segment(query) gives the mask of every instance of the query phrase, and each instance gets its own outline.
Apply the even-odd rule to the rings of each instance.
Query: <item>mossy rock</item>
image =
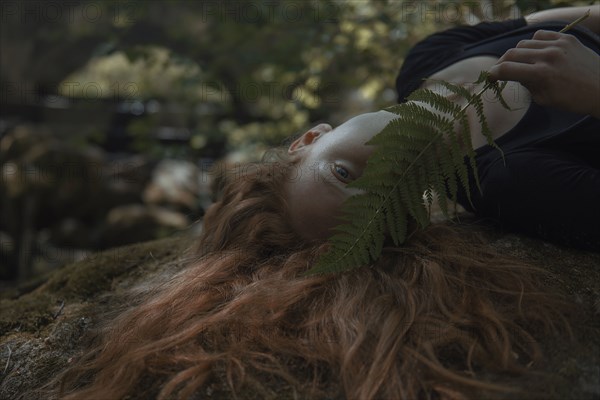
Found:
[[[196,238],[188,234],[171,238],[123,247],[100,253],[56,271],[46,278],[40,285],[2,294],[0,307],[0,399],[14,399],[24,392],[40,385],[68,365],[71,359],[81,351],[85,338],[103,313],[118,306],[120,295],[135,285],[151,281],[181,269],[190,255],[189,249]],[[548,379],[514,376],[510,382],[531,389],[538,387],[555,399],[598,399],[600,394],[600,255],[556,246],[537,240],[513,234],[506,235],[481,231],[490,238],[490,245],[502,252],[544,267],[553,273],[553,279],[548,283],[577,304],[577,315],[571,316],[575,340],[549,337],[542,342],[544,362],[536,367],[540,371],[554,374],[549,388]],[[290,398],[290,388],[280,382],[263,382],[270,393],[242,392],[239,398]],[[228,398],[227,392],[220,383],[206,386],[206,396],[213,399]]]
[[[0,363],[4,369],[0,383],[0,399],[11,399],[47,380],[68,365],[70,359],[81,350],[82,339],[94,324],[100,315],[116,306],[121,294],[134,285],[160,273],[180,269],[194,238],[190,234],[176,237],[127,246],[96,254],[86,259],[55,271],[39,286],[32,290],[28,285],[11,293],[4,293],[0,302]]]

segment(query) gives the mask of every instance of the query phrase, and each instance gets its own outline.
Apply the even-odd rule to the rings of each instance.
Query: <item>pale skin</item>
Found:
[[[358,193],[357,189],[348,188],[347,184],[360,176],[366,166],[367,160],[374,148],[364,144],[382,130],[388,122],[395,118],[395,114],[383,111],[358,115],[333,129],[329,124],[320,124],[309,130],[291,144],[288,150],[289,156],[295,161],[297,167],[287,183],[286,192],[293,229],[307,240],[322,240],[330,236],[331,228],[339,223],[340,208],[345,199],[354,194]]]
[[[600,57],[593,51],[585,46],[575,37],[571,35],[552,31],[541,30],[536,32],[531,40],[524,40],[518,43],[517,47],[506,52],[490,70],[492,78],[499,80],[518,81],[531,92],[533,99],[539,104],[553,107],[582,114],[587,114],[600,118]]]
[[[493,79],[509,81],[503,92],[504,97],[513,111],[507,111],[492,97],[484,96],[484,109],[494,139],[498,138],[515,126],[524,115],[532,98],[539,104],[566,110],[585,115],[600,116],[600,57],[594,52],[583,45],[572,35],[541,30],[536,32],[532,40],[523,40],[515,48],[508,51],[500,58],[491,56],[476,56],[455,63],[431,76],[429,81],[425,81],[422,86],[447,96],[447,91],[433,80],[441,80],[464,85],[474,92],[479,91],[483,85],[475,86],[469,83],[476,81],[482,70],[489,70]],[[558,20],[568,22],[574,21],[590,10],[590,16],[579,24],[600,35],[600,5],[593,6],[560,8],[538,12],[525,17],[528,24],[532,24]],[[468,110],[473,147],[478,148],[488,142],[480,130],[476,113],[472,110]],[[464,105],[465,101],[455,99],[458,104]]]
[[[484,98],[484,110],[494,138],[498,138],[517,124],[524,114],[532,99],[540,104],[598,117],[600,113],[598,98],[600,91],[600,70],[599,57],[570,35],[539,30],[531,40],[524,40],[500,58],[488,56],[478,56],[460,61],[434,74],[431,78],[461,84],[468,84],[475,81],[482,70],[489,70],[494,79],[510,81],[503,94],[513,111],[507,111],[493,98]],[[373,149],[364,144],[380,131],[396,115],[383,111],[358,116],[333,129],[329,124],[321,124],[309,130],[290,145],[288,152],[298,168],[287,183],[286,191],[293,228],[306,240],[325,240],[332,234],[331,229],[339,223],[340,208],[344,200],[358,191],[345,186],[360,176]],[[530,15],[526,19],[529,24],[554,20],[573,21],[590,9],[592,15],[581,24],[600,34],[600,6],[566,8],[549,10]],[[487,143],[480,130],[475,112],[469,116],[470,120],[473,147],[477,148]],[[422,87],[441,92],[443,88],[427,80]],[[477,91],[481,88],[470,85],[471,91]]]
[[[516,47],[506,52],[489,70],[492,79],[516,82],[526,88],[537,103],[543,105],[600,118],[600,56],[585,46],[575,37],[566,33],[541,30],[535,33],[531,40],[524,40],[518,43]],[[558,20],[573,22],[589,11],[589,16],[579,24],[600,35],[600,4],[590,6],[559,8],[533,13],[525,18],[530,25],[547,21]]]

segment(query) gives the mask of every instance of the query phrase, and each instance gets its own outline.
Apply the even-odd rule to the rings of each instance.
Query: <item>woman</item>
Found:
[[[327,245],[323,243],[337,219],[340,203],[353,192],[345,185],[360,174],[372,149],[363,144],[395,116],[386,112],[363,114],[333,129],[324,123],[303,134],[273,160],[247,167],[230,175],[216,202],[207,212],[195,262],[154,291],[131,299],[135,305],[104,325],[95,344],[61,379],[61,399],[120,398],[202,398],[215,376],[228,383],[229,389],[244,397],[289,396],[366,399],[373,398],[437,398],[452,399],[480,397],[482,393],[520,390],[493,382],[493,374],[524,372],[541,355],[533,332],[544,334],[562,325],[561,301],[539,288],[540,271],[496,253],[466,227],[439,223],[414,234],[403,248],[387,248],[377,264],[339,275],[303,276]],[[261,385],[268,381],[279,390],[274,394]]]
[[[106,322],[94,346],[62,379],[62,399],[121,398],[202,398],[217,376],[242,397],[274,395],[259,384],[267,382],[279,389],[275,397],[297,393],[308,398],[448,398],[478,397],[490,391],[511,391],[519,388],[493,383],[488,374],[527,371],[527,365],[540,358],[540,349],[531,332],[548,332],[563,324],[559,300],[538,288],[539,271],[495,252],[467,228],[440,223],[414,235],[404,248],[389,248],[373,268],[362,268],[345,274],[302,277],[326,246],[312,237],[320,232],[297,215],[297,208],[305,210],[307,219],[320,226],[317,218],[329,219],[348,192],[344,183],[358,173],[370,150],[359,143],[378,132],[394,114],[380,112],[358,116],[332,130],[329,125],[317,125],[290,145],[289,154],[279,154],[275,161],[258,164],[233,172],[221,191],[219,199],[207,212],[197,258],[186,269],[151,293],[132,298],[128,304],[138,304]],[[330,208],[332,214],[310,211],[310,204]]]
[[[540,12],[521,19],[480,24],[473,27],[460,27],[433,35],[415,46],[407,56],[397,80],[400,102],[420,86],[439,92],[443,90],[434,80],[442,80],[463,84],[475,81],[482,70],[489,70],[494,79],[513,81],[504,89],[504,95],[513,111],[509,111],[491,97],[485,100],[485,111],[496,143],[504,150],[504,158],[489,145],[481,133],[474,111],[470,115],[473,145],[478,150],[476,157],[483,194],[472,187],[474,209],[469,205],[464,192],[459,193],[459,203],[480,217],[488,218],[509,229],[540,236],[545,239],[585,249],[600,250],[600,123],[600,42],[597,36],[600,32],[600,5],[586,7],[562,8]],[[567,24],[589,11],[591,16],[567,33],[557,33]],[[472,91],[480,90],[470,85]]]
[[[474,109],[469,109],[470,126],[484,195],[479,194],[474,184],[470,191],[476,208],[471,208],[463,190],[459,194],[459,203],[479,216],[496,220],[510,229],[538,235],[545,239],[581,248],[600,250],[600,136],[600,70],[600,41],[586,26],[600,34],[600,6],[556,9],[540,12],[521,19],[451,29],[431,36],[413,48],[406,58],[397,80],[399,99],[403,102],[411,92],[421,87],[445,94],[443,86],[435,82],[441,80],[466,85],[474,93],[482,88],[472,85],[482,70],[489,70],[493,78],[512,81],[502,93],[513,110],[506,110],[494,97],[484,97],[485,113],[495,141],[504,151],[504,158],[488,144],[483,135]],[[295,229],[307,240],[324,240],[338,221],[335,217],[342,200],[354,193],[344,185],[360,175],[372,148],[362,145],[394,118],[392,113],[380,112],[353,119],[334,130],[328,124],[321,124],[308,131],[292,144],[288,152],[298,163],[298,174],[288,186],[287,195]],[[538,29],[543,28],[559,30],[588,11],[592,13],[579,27],[566,34]],[[347,135],[347,129],[357,124],[358,136]],[[559,19],[564,22],[543,23]],[[322,138],[318,146],[311,146]],[[465,101],[454,99],[464,105]]]

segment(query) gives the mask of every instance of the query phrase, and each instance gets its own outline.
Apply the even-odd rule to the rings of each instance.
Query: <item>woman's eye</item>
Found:
[[[339,165],[333,165],[332,169],[334,173],[338,178],[339,179],[344,182],[347,183],[351,180],[350,172],[345,168]]]

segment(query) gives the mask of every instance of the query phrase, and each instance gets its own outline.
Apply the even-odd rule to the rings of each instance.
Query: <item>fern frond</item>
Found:
[[[441,80],[430,79],[428,80],[441,85],[450,92],[455,94],[465,99],[469,100],[473,96],[469,90],[462,86],[454,84]],[[406,99],[411,100],[410,96]]]
[[[471,134],[466,111],[470,106],[475,110],[481,130],[491,144],[501,151],[495,144],[484,114],[482,94],[489,89],[498,97],[502,105],[509,107],[501,96],[502,86],[489,80],[489,74],[481,73],[477,84],[485,83],[483,89],[474,94],[464,87],[442,81],[436,81],[450,92],[467,99],[467,104],[461,107],[438,93],[425,89],[419,89],[408,97],[409,102],[389,107],[387,111],[397,114],[398,118],[391,121],[367,143],[376,146],[361,177],[347,186],[361,189],[363,193],[351,197],[344,203],[342,210],[344,223],[335,228],[335,233],[329,240],[330,248],[307,274],[317,273],[340,272],[370,263],[378,258],[387,234],[395,245],[401,245],[407,238],[409,220],[414,220],[420,230],[430,224],[430,208],[436,193],[442,212],[450,217],[448,195],[454,203],[454,213],[459,185],[464,188],[470,201],[468,170],[465,156],[474,172],[476,184],[481,192],[471,140]]]

